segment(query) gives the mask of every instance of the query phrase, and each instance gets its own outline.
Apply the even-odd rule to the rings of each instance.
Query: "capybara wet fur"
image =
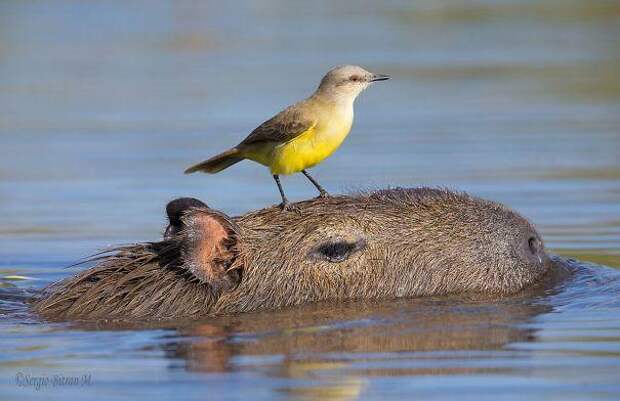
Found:
[[[156,319],[205,316],[272,309],[319,301],[340,301],[354,299],[384,299],[470,293],[493,294],[513,294],[537,282],[552,267],[540,236],[527,220],[501,204],[442,189],[383,189],[377,192],[310,200],[298,203],[299,213],[283,211],[276,207],[251,212],[238,217],[230,217],[193,198],[183,198],[170,202],[167,207],[169,223],[162,241],[120,247],[93,259],[95,266],[49,287],[34,304],[35,311],[45,318],[53,320],[78,319]]]

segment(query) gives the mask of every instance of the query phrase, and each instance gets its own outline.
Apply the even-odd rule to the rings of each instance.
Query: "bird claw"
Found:
[[[329,198],[331,197],[327,191],[321,191],[319,195],[318,197],[317,195],[317,199],[324,199]]]
[[[301,214],[301,211],[298,205],[290,203],[287,200],[286,202],[282,202],[279,206],[282,211],[286,211],[295,212],[299,214]]]

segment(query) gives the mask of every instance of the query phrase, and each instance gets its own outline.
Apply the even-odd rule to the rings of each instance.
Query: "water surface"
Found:
[[[0,268],[2,299],[0,306],[0,394],[4,400],[87,398],[166,399],[181,395],[190,399],[453,399],[456,393],[461,399],[617,399],[620,395],[620,329],[618,273],[620,254],[620,4],[612,1],[553,0],[366,2],[255,2],[153,1],[146,2],[8,1],[0,3]],[[39,323],[22,305],[24,294],[77,271],[62,268],[108,245],[159,238],[164,223],[163,206],[177,196],[195,196],[231,215],[278,202],[277,190],[265,168],[246,162],[215,176],[181,175],[184,168],[238,142],[256,125],[286,105],[309,94],[327,68],[340,63],[357,63],[395,79],[372,87],[357,100],[355,125],[343,148],[312,172],[332,192],[399,186],[445,186],[503,202],[533,221],[554,253],[609,266],[574,263],[574,277],[544,292],[497,300],[432,299],[337,305],[311,305],[298,309],[152,327],[87,326]],[[18,373],[34,376],[92,376],[85,386],[18,386]],[[302,176],[283,179],[288,196],[296,201],[316,195]]]

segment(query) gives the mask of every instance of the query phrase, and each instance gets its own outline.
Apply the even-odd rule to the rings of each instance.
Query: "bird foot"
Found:
[[[321,191],[319,195],[319,196],[315,197],[318,199],[323,199],[331,197],[327,191]]]
[[[290,203],[291,202],[285,201],[281,203],[280,202],[279,206],[282,211],[286,211],[295,212],[299,214],[301,213],[301,211],[298,205]]]

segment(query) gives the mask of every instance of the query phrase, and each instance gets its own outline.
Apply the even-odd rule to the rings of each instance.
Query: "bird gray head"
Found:
[[[317,92],[332,96],[345,97],[352,97],[353,99],[362,91],[368,87],[371,83],[389,79],[389,75],[375,74],[355,65],[341,65],[331,69],[322,79]]]

